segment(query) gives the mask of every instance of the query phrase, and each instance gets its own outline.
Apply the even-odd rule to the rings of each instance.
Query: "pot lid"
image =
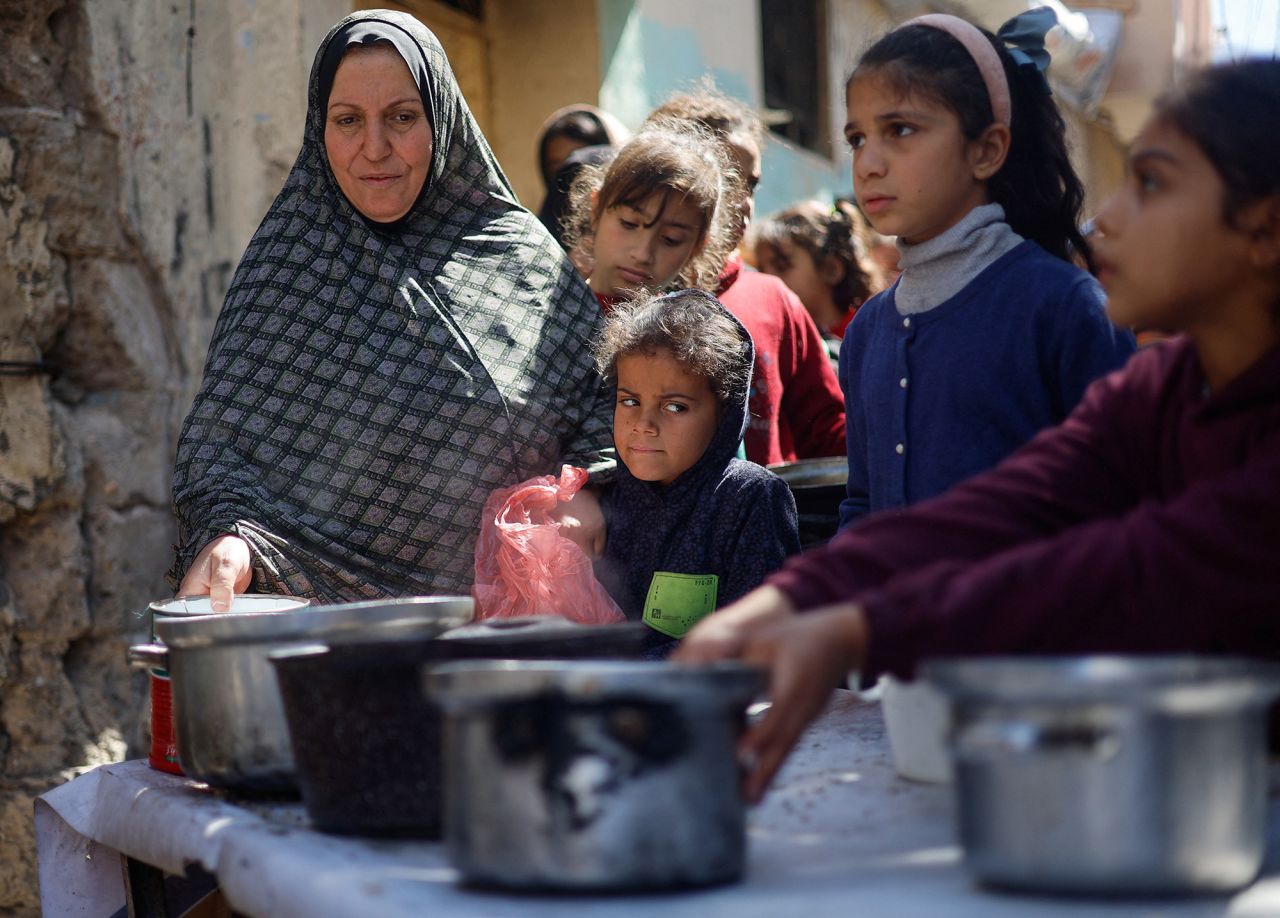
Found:
[[[844,456],[804,459],[768,465],[768,469],[783,480],[791,489],[837,486],[846,486],[848,475],[848,461]]]
[[[349,637],[432,636],[470,621],[474,613],[474,603],[470,596],[436,596],[391,599],[298,608],[282,612],[253,612],[170,619],[156,622],[157,637],[167,645],[177,648],[279,641],[331,641]]]
[[[984,657],[930,661],[922,665],[922,676],[956,701],[999,704],[1129,703],[1149,707],[1201,710],[1230,704],[1266,702],[1280,694],[1280,664],[1248,658],[1176,655],[1166,656]]]
[[[694,667],[663,662],[620,661],[476,661],[424,667],[423,684],[428,695],[448,710],[461,710],[497,702],[523,700],[551,693],[574,701],[596,702],[620,698],[681,703],[697,706],[730,707],[747,704],[766,686],[764,671],[730,661]]]
[[[441,636],[441,640],[460,641],[473,645],[498,645],[505,646],[531,644],[586,645],[640,644],[653,630],[642,622],[625,622],[593,625],[579,624],[557,616],[526,616],[506,619],[492,619],[477,622],[453,629]]]

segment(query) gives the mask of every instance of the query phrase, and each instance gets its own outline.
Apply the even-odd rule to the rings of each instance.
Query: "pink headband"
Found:
[[[914,25],[920,25],[944,31],[961,43],[968,52],[979,70],[987,90],[995,120],[1007,127],[1011,125],[1011,100],[1006,74],[998,53],[991,43],[977,27],[961,18],[946,14],[928,14],[904,22],[899,28]]]

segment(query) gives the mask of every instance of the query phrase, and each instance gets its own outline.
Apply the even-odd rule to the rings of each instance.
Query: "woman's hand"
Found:
[[[802,732],[823,709],[834,687],[845,682],[848,672],[859,667],[865,655],[868,628],[861,608],[851,603],[805,613],[747,636],[740,657],[743,663],[765,667],[769,673],[769,693],[772,704],[760,721],[745,734],[739,744],[739,757],[750,766],[742,790],[749,801],[758,803]]]
[[[795,616],[794,606],[786,595],[775,587],[764,585],[699,622],[680,644],[671,658],[679,662],[701,663],[740,658],[749,638],[762,631],[787,621]]]
[[[180,585],[178,595],[187,596],[210,595],[212,612],[228,612],[234,596],[247,590],[252,580],[251,555],[248,543],[241,537],[228,534],[216,538],[207,544],[196,557]]]
[[[606,526],[597,493],[592,488],[583,487],[568,501],[560,502],[550,513],[551,518],[560,523],[560,534],[574,542],[593,560],[603,556],[606,538]]]

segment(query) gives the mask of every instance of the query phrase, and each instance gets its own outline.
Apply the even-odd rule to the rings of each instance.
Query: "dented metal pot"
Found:
[[[524,889],[633,890],[711,885],[739,879],[745,862],[745,815],[735,751],[749,702],[763,686],[762,673],[733,663],[693,669],[664,663],[620,662],[506,662],[452,664],[423,671],[426,690],[445,710],[446,843],[452,860],[468,882]]]

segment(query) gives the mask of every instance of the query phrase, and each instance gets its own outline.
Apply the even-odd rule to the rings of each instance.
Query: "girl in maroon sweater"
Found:
[[[919,660],[934,655],[1121,652],[1224,652],[1280,657],[1280,282],[1280,61],[1256,60],[1210,68],[1161,101],[1130,149],[1126,183],[1099,214],[1095,253],[1112,318],[1120,325],[1167,328],[1183,333],[1136,355],[1125,368],[1095,383],[1074,412],[991,471],[903,512],[868,517],[822,548],[797,557],[761,588],[698,625],[678,655],[689,662],[734,657],[770,667],[774,705],[744,740],[744,751],[757,762],[745,789],[758,799],[793,743],[847,670],[858,670],[867,682],[887,671],[908,677]]]

